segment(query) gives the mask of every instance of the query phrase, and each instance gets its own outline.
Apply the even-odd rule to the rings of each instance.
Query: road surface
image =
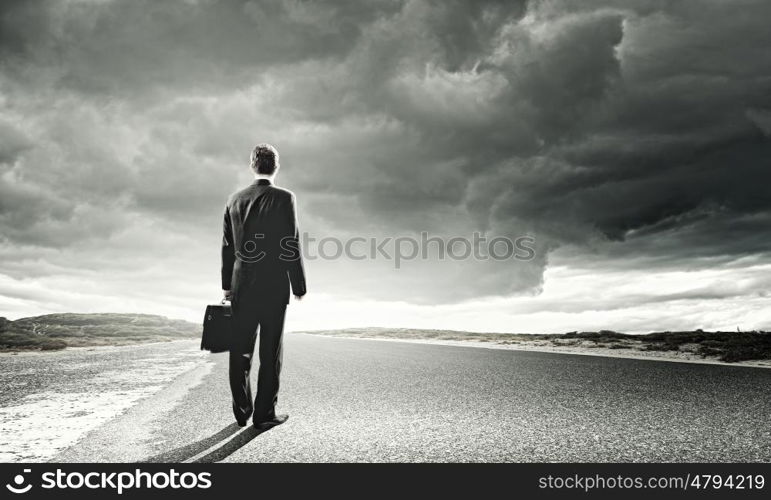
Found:
[[[49,458],[54,461],[188,461],[209,462],[322,461],[622,461],[771,461],[771,369],[692,364],[574,355],[323,337],[291,333],[285,342],[284,367],[279,408],[291,415],[288,423],[258,435],[252,428],[236,428],[231,414],[226,355],[210,355],[161,390],[90,432],[70,447]]]

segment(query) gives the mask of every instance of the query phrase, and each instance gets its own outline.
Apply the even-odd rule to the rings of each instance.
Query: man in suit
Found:
[[[294,196],[291,192],[273,185],[273,180],[279,167],[279,156],[277,150],[269,144],[261,144],[254,148],[251,157],[251,166],[256,178],[252,184],[230,196],[224,214],[222,250],[222,288],[226,299],[231,301],[235,327],[235,339],[230,349],[229,372],[235,418],[240,426],[245,426],[251,415],[255,427],[263,429],[283,423],[289,416],[275,413],[282,360],[282,337],[285,313],[290,295],[290,287],[296,299],[300,300],[307,293],[300,248]],[[249,373],[259,329],[259,367],[256,399],[252,402]]]

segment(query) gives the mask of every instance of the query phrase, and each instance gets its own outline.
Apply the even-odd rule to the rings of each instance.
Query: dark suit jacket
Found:
[[[290,283],[293,294],[301,296],[307,293],[299,239],[299,231],[296,218],[294,196],[290,191],[273,186],[267,179],[260,179],[248,187],[230,196],[224,213],[222,250],[222,290],[232,290],[234,303],[246,296],[266,303],[285,304],[289,301]]]

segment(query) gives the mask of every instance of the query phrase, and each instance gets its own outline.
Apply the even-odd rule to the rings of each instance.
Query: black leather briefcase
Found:
[[[203,323],[203,332],[201,345],[201,349],[215,353],[226,352],[230,350],[231,345],[234,332],[234,323],[231,305],[223,302],[220,304],[207,306]]]

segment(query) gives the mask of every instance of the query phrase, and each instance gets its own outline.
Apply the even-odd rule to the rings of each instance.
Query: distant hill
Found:
[[[72,347],[127,344],[185,339],[200,336],[201,326],[187,321],[171,319],[162,316],[139,314],[84,314],[64,313],[23,318],[13,321],[0,317],[0,350],[54,350]]]

